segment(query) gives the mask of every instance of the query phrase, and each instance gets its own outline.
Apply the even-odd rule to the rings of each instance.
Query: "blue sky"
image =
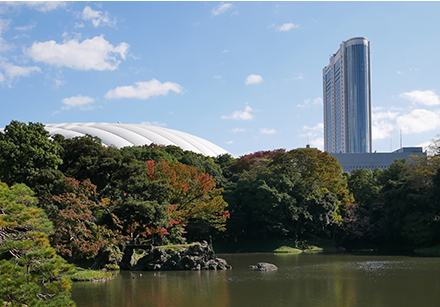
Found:
[[[342,41],[361,36],[369,38],[371,45],[373,125],[373,150],[380,152],[399,149],[401,132],[404,147],[424,145],[440,134],[440,17],[440,2],[1,2],[0,7],[0,128],[14,120],[45,123],[84,122],[118,122],[157,125],[186,132],[207,139],[237,156],[261,150],[302,148],[308,143],[323,150],[322,69],[328,64],[329,56],[338,49]]]

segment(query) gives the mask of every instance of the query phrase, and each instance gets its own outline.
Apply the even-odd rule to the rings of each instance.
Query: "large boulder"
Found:
[[[136,265],[135,254],[135,250],[133,249],[126,249],[124,252],[122,259],[119,264],[120,269],[124,270],[128,270],[132,269],[133,266]]]
[[[249,267],[252,269],[259,271],[273,271],[278,270],[278,267],[276,265],[269,263],[264,262],[260,262],[256,264],[258,265],[250,265]]]
[[[121,268],[125,269],[140,270],[225,270],[233,268],[223,259],[217,258],[211,246],[204,242],[202,244],[198,243],[185,246],[180,249],[176,249],[176,245],[171,248],[154,248],[148,252],[135,263],[132,252],[129,252],[129,255],[125,255],[125,260]]]

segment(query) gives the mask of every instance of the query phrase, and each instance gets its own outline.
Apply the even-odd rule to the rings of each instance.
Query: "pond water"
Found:
[[[209,306],[218,307],[241,306],[254,306],[349,307],[371,307],[440,306],[440,258],[399,256],[302,254],[293,255],[287,254],[260,254],[235,254],[219,255],[234,267],[230,271],[185,271],[139,272],[122,271],[115,279],[102,283],[81,282],[73,284],[73,298],[79,307],[118,306],[135,307],[139,306],[178,307]],[[259,262],[269,262],[278,266],[279,270],[272,272],[261,272],[250,270],[248,266]]]

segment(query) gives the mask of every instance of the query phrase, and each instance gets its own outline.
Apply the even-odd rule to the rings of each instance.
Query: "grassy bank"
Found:
[[[319,252],[329,253],[342,252],[344,249],[336,247],[334,241],[330,240],[320,239],[315,237],[311,237],[306,240],[295,242],[284,240],[266,240],[256,241],[234,242],[217,242],[213,243],[214,250],[218,253],[249,253],[262,252],[285,253],[321,253]]]
[[[415,253],[418,254],[430,256],[440,256],[440,245],[436,245],[428,248],[422,248],[414,250]]]
[[[117,271],[111,271],[91,270],[78,267],[75,267],[75,271],[70,277],[72,281],[98,281],[107,280],[112,278],[119,272]]]
[[[175,252],[178,252],[184,249],[187,249],[192,246],[196,245],[200,245],[200,243],[196,242],[197,243],[181,244],[167,245],[159,246],[152,247],[155,249],[161,248],[167,250],[171,250]]]

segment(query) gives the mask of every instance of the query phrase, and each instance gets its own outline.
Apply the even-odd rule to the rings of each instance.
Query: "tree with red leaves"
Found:
[[[221,194],[222,190],[215,187],[215,180],[211,175],[202,173],[195,167],[178,163],[174,163],[147,161],[148,171],[148,177],[153,181],[164,180],[172,187],[173,191],[170,198],[169,215],[171,220],[168,224],[170,229],[177,226],[184,227],[191,221],[197,220],[202,221],[221,231],[225,229],[225,223],[230,213],[226,210],[227,204],[223,199]]]
[[[99,214],[103,212],[108,203],[104,201],[99,201],[95,185],[91,184],[90,179],[80,182],[72,178],[65,179],[65,192],[58,196],[52,196],[53,202],[61,209],[53,220],[55,233],[52,237],[52,243],[57,252],[64,256],[72,263],[78,258],[89,258],[96,257],[105,247],[122,243],[122,236],[103,225],[99,225],[97,222]]]
[[[278,150],[266,151],[260,151],[242,156],[238,159],[232,167],[234,172],[240,173],[244,171],[248,171],[252,168],[259,165],[266,165],[272,161],[276,156],[277,154],[281,153],[285,153],[285,149],[276,149]]]

